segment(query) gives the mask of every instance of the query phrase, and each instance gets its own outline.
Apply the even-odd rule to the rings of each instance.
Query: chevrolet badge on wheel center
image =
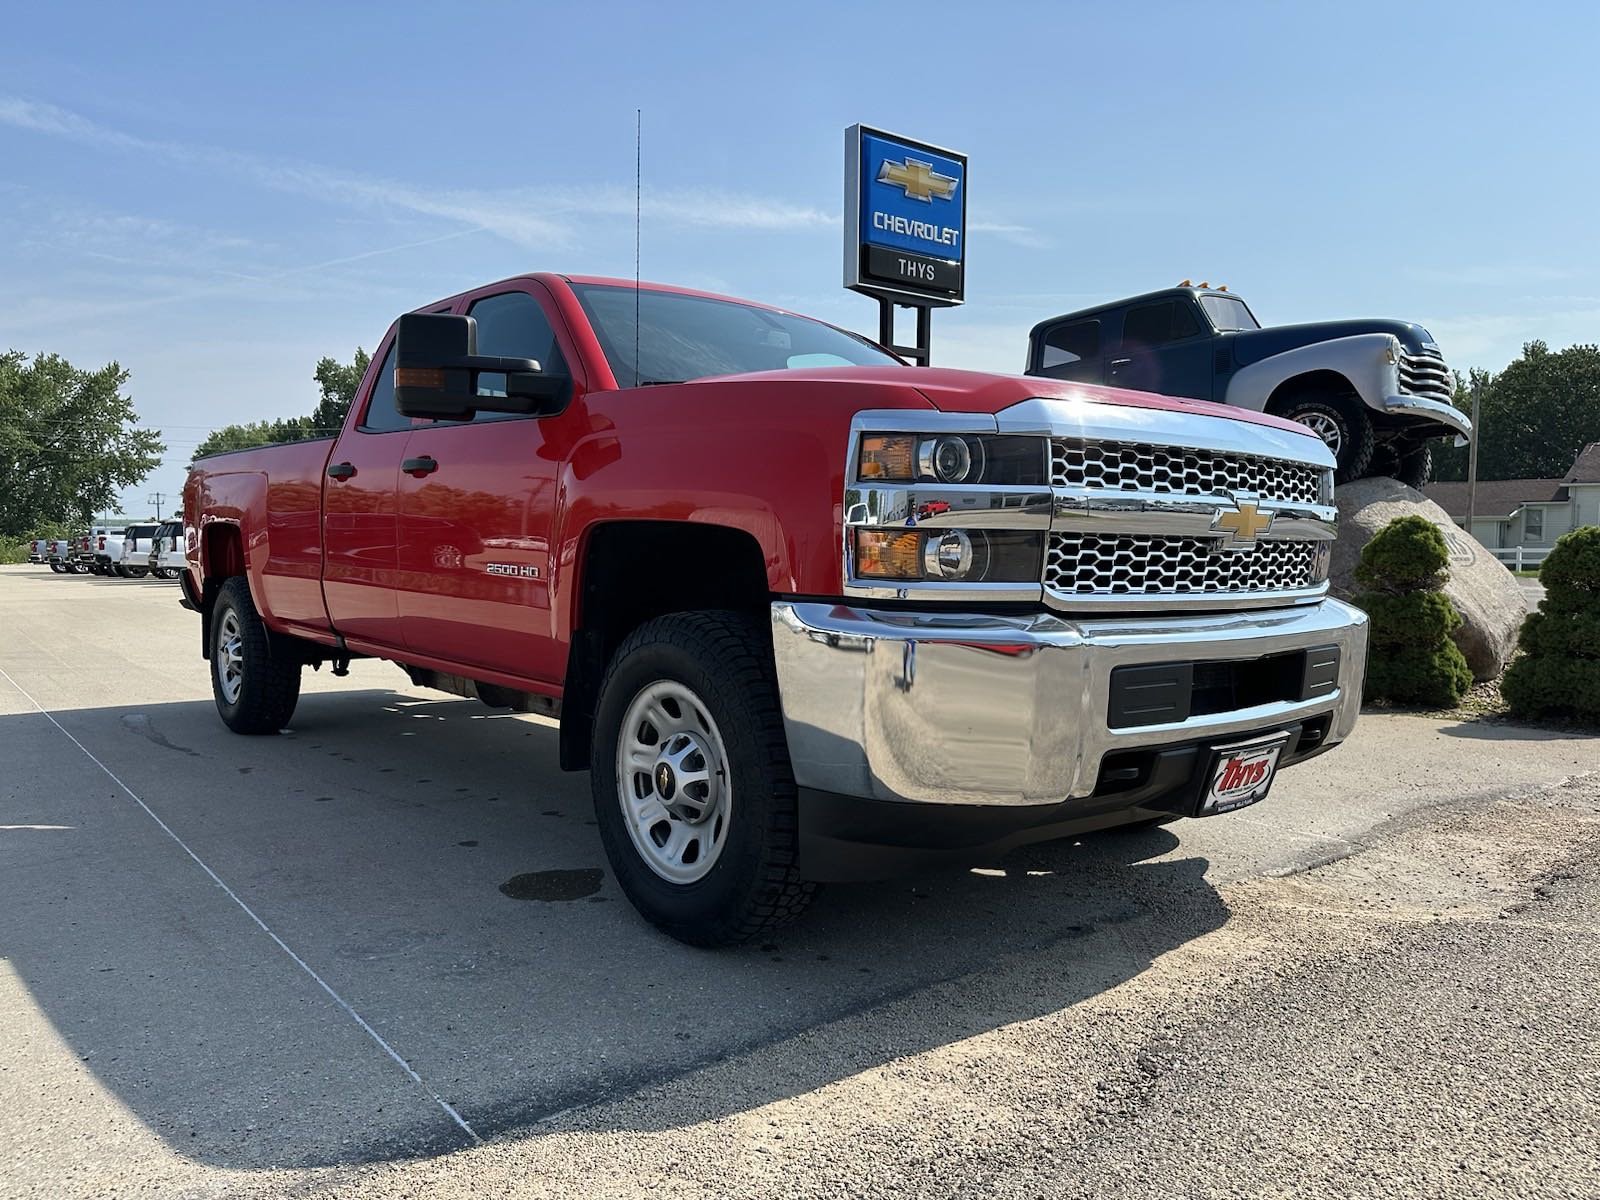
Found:
[[[1306,426],[1243,409],[1065,381],[911,367],[858,336],[777,308],[660,285],[541,273],[494,283],[402,315],[382,341],[338,436],[208,457],[194,464],[184,492],[184,603],[200,615],[200,641],[221,719],[238,734],[276,733],[296,709],[302,669],[367,657],[397,662],[415,684],[560,719],[560,765],[590,772],[599,834],[618,884],[644,917],[680,940],[711,946],[751,937],[802,911],[817,882],[867,879],[938,863],[983,863],[1022,843],[1217,812],[1262,799],[1276,774],[1344,741],[1356,722],[1366,650],[1365,616],[1328,596],[1334,456]],[[906,203],[938,206],[944,166],[901,160]]]

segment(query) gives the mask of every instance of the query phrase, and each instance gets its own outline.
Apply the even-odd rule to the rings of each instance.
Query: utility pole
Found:
[[[1478,473],[1478,449],[1481,438],[1480,413],[1481,384],[1475,380],[1471,389],[1472,404],[1471,409],[1472,435],[1469,449],[1467,511],[1466,532],[1472,537],[1475,512],[1475,503]]]
[[[162,518],[161,508],[165,497],[163,493],[157,492],[147,498],[147,503],[153,503],[156,508],[156,518],[159,522]]]

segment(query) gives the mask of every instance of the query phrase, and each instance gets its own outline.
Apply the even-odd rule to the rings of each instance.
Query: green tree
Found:
[[[340,430],[371,358],[358,346],[352,363],[344,364],[331,357],[323,357],[318,363],[313,377],[321,389],[321,398],[311,416],[311,424],[324,432]]]
[[[87,524],[94,512],[110,507],[121,489],[137,483],[157,466],[165,449],[158,430],[140,428],[132,399],[121,391],[130,376],[116,361],[94,371],[78,368],[57,354],[37,354],[31,361],[19,350],[0,354],[0,537],[26,537],[47,524]]]
[[[1472,673],[1452,636],[1463,620],[1441,588],[1447,577],[1448,551],[1441,531],[1425,518],[1413,514],[1390,521],[1364,546],[1354,577],[1367,589],[1355,597],[1355,603],[1369,614],[1369,650],[1365,688],[1366,698],[1454,707],[1472,684]]]
[[[210,433],[195,451],[193,457],[197,459],[211,455],[318,436],[312,418],[281,418],[271,421],[261,421],[224,426]]]
[[[1512,712],[1520,716],[1574,716],[1591,723],[1600,723],[1600,526],[1584,526],[1562,535],[1540,567],[1540,579],[1546,591],[1537,612],[1529,615],[1520,631],[1519,644],[1524,653],[1509,666],[1501,687]]]

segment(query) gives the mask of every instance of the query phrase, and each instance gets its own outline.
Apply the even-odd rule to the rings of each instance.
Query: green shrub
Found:
[[[1557,541],[1541,568],[1540,577],[1547,591],[1538,611],[1527,618],[1518,639],[1524,654],[1509,666],[1501,690],[1512,712],[1523,717],[1565,716],[1600,723],[1600,526],[1586,526],[1570,532]]]
[[[1451,636],[1463,620],[1440,589],[1447,578],[1448,548],[1438,527],[1419,515],[1395,519],[1376,534],[1364,548],[1354,576],[1368,589],[1354,599],[1369,614],[1369,654],[1365,686],[1366,697],[1445,707],[1454,707],[1472,684],[1472,672]]]

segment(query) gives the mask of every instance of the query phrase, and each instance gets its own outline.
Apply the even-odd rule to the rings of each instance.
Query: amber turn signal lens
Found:
[[[919,533],[861,529],[856,531],[856,570],[859,577],[915,580],[922,578],[921,549],[921,537]]]
[[[869,435],[862,438],[859,461],[859,477],[864,480],[908,481],[914,478],[915,438],[904,435]]]
[[[443,369],[423,368],[406,368],[396,367],[393,373],[393,382],[396,387],[436,388],[441,389],[445,387],[445,373]]]

